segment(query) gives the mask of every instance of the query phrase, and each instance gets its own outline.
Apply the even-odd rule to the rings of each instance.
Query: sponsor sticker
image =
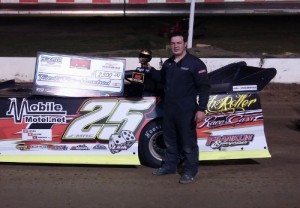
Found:
[[[52,141],[52,133],[51,129],[22,129],[22,141]]]
[[[105,145],[98,144],[94,146],[93,149],[94,150],[106,150],[107,149]]]
[[[48,149],[53,150],[62,150],[60,151],[64,150],[68,150],[68,146],[64,145],[48,145]]]
[[[48,149],[48,145],[46,144],[31,144],[29,147],[30,150],[47,150]]]
[[[213,136],[209,136],[206,143],[206,146],[210,146],[213,149],[218,149],[222,147],[230,147],[242,145],[249,145],[249,143],[253,141],[254,137],[254,135],[252,134],[242,134],[238,135],[223,135]]]
[[[23,99],[20,106],[19,106],[16,98],[10,98],[11,102],[10,103],[9,109],[6,113],[7,116],[13,116],[15,124],[16,123],[24,123],[22,122],[29,123],[66,123],[66,117],[67,111],[63,110],[63,106],[54,102],[41,102],[29,104],[28,99],[27,101],[24,97]]]
[[[239,91],[257,91],[257,85],[239,85],[237,86],[233,86],[233,90],[234,92]]]
[[[21,150],[27,150],[28,148],[26,144],[24,143],[19,143],[16,145],[16,149]]]
[[[69,149],[71,150],[90,150],[89,147],[84,144],[79,144],[81,145],[73,146]]]

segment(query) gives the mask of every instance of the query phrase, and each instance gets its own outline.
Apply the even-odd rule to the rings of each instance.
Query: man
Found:
[[[160,71],[151,69],[150,74],[154,80],[161,81],[164,85],[165,96],[163,125],[164,135],[164,140],[167,148],[161,167],[153,172],[154,175],[159,176],[169,174],[174,174],[181,159],[183,158],[184,170],[179,182],[183,184],[192,182],[198,171],[198,165],[199,151],[197,143],[196,127],[196,123],[203,121],[209,96],[210,85],[205,64],[198,58],[190,54],[187,50],[187,40],[184,34],[176,32],[170,35],[170,43],[173,56],[165,61]],[[197,95],[199,95],[199,99],[197,104]]]

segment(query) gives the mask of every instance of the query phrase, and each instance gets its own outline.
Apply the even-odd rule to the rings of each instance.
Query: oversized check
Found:
[[[124,82],[125,59],[104,58],[77,56],[73,55],[55,54],[42,52],[38,52],[36,60],[33,94],[46,95],[52,95],[74,97],[86,97],[109,96],[119,96],[123,94]]]

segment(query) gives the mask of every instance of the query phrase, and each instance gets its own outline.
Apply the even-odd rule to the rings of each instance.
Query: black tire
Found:
[[[141,164],[151,167],[156,168],[160,167],[162,160],[162,158],[165,152],[166,147],[163,138],[162,121],[163,120],[160,119],[152,121],[144,127],[141,133],[139,140],[139,157]]]

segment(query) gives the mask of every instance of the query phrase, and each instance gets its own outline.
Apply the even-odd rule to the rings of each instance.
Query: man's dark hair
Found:
[[[187,33],[179,31],[174,31],[176,32],[172,32],[169,36],[169,40],[172,40],[170,39],[176,36],[182,36],[185,43],[186,41],[187,43]]]

